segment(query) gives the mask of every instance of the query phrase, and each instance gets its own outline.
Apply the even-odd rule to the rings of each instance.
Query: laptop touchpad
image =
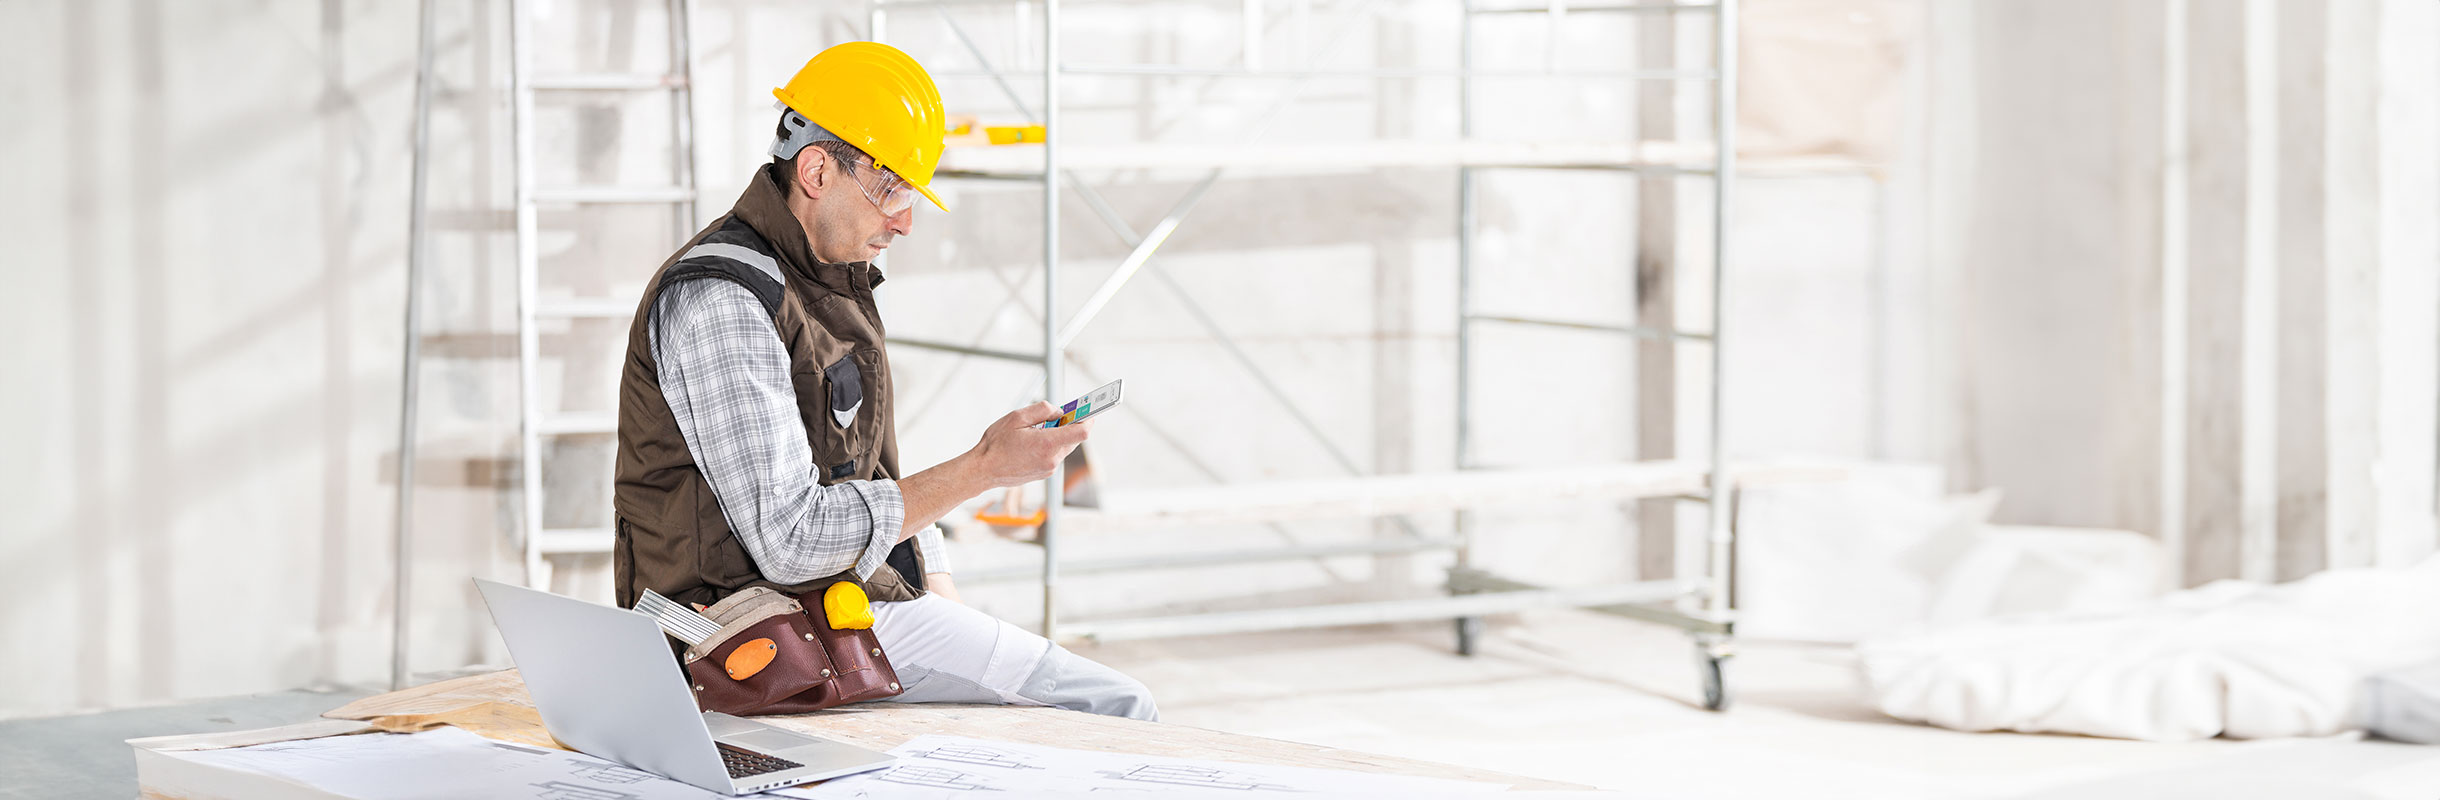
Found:
[[[734,745],[770,753],[791,748],[817,744],[823,741],[815,738],[780,730],[766,728],[761,730],[719,737],[721,741]]]

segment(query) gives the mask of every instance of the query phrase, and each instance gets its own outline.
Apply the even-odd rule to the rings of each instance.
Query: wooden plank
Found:
[[[383,716],[439,713],[487,702],[507,699],[530,707],[520,675],[514,669],[465,676],[358,699],[324,714],[327,719],[367,720]]]
[[[756,717],[761,722],[885,751],[923,734],[956,735],[1085,750],[1234,761],[1508,784],[1518,790],[1566,790],[1586,787],[1502,773],[1171,724],[1102,716],[1051,708],[975,705],[865,703],[804,715]],[[468,676],[361,699],[323,715],[338,719],[362,719],[393,714],[431,714],[483,702],[532,704],[515,670]]]

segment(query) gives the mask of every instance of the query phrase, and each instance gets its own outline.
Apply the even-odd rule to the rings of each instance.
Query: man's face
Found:
[[[891,245],[895,238],[912,232],[912,205],[886,216],[873,198],[883,196],[893,178],[867,161],[850,166],[835,159],[819,148],[807,148],[803,153],[820,158],[799,158],[800,168],[809,171],[818,167],[809,162],[819,161],[821,191],[815,199],[812,241],[817,259],[834,263],[870,261]]]

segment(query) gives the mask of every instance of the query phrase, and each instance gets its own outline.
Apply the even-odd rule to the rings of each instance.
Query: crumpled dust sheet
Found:
[[[2328,735],[2360,726],[2361,685],[2372,672],[2440,657],[2440,556],[2409,568],[2333,570],[2280,586],[2226,580],[2171,594],[2145,610],[2104,616],[2001,618],[1919,634],[1867,640],[1856,647],[1868,699],[1884,714],[1907,720],[1967,731],[2054,732],[2157,741]]]

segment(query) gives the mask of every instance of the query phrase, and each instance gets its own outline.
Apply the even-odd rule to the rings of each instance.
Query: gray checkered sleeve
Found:
[[[947,573],[951,571],[950,562],[940,526],[936,524],[928,526],[916,534],[915,539],[922,557],[924,568],[931,573]]]
[[[690,453],[711,486],[730,527],[766,577],[781,584],[809,581],[853,567],[858,578],[868,578],[884,561],[902,529],[905,505],[894,480],[851,481],[820,487],[789,373],[789,357],[767,312],[746,288],[726,280],[696,279],[665,287],[647,327],[662,389]],[[936,532],[930,545],[918,542],[928,560],[939,548]],[[933,571],[945,570],[944,559],[926,564]]]

